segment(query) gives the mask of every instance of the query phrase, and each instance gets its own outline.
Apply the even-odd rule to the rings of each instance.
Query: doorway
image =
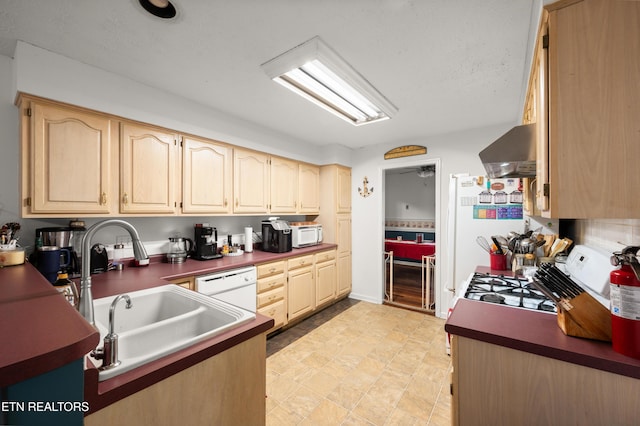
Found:
[[[436,161],[388,169],[384,170],[384,216],[383,220],[384,232],[384,296],[383,303],[433,314],[436,307],[436,234],[438,213],[437,198],[437,179],[438,165]]]

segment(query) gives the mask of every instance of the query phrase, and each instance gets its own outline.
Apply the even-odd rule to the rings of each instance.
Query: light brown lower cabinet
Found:
[[[286,264],[283,260],[262,264],[257,266],[257,312],[274,319],[274,325],[269,331],[276,330],[287,324],[286,293],[286,285],[285,272]]]
[[[315,276],[313,263],[310,263],[309,266],[304,266],[288,271],[287,285],[288,287],[287,301],[288,313],[288,320],[291,321],[310,313],[315,309]]]
[[[266,365],[266,334],[261,334],[159,382],[85,417],[85,426],[139,425],[265,425]]]
[[[501,346],[459,336],[452,336],[452,425],[626,425],[637,424],[640,417],[640,404],[636,401],[640,388],[640,380]]]
[[[317,254],[315,259],[316,297],[316,301],[315,302],[316,308],[330,303],[334,301],[336,297],[337,282],[336,259],[335,260],[336,251],[333,250]]]
[[[194,290],[195,292],[195,276],[191,276],[168,281],[172,284],[175,284],[181,286],[190,290]]]

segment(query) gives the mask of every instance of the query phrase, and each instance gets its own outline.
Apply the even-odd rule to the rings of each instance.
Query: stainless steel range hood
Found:
[[[479,156],[490,178],[527,177],[535,177],[536,173],[536,131],[535,124],[528,124],[514,127],[486,148],[480,152]]]

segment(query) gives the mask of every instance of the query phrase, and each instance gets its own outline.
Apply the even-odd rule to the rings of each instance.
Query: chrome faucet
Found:
[[[129,295],[124,294],[119,295],[112,301],[109,312],[109,332],[105,337],[103,343],[103,348],[92,351],[91,355],[97,359],[102,359],[102,364],[99,370],[105,370],[117,366],[121,363],[118,358],[118,336],[115,332],[114,328],[115,318],[115,309],[119,301],[123,299],[126,301],[125,309],[129,309],[133,306]]]
[[[132,241],[134,256],[137,261],[142,265],[149,263],[149,259],[146,251],[139,237],[137,230],[129,223],[123,220],[115,219],[108,219],[95,224],[88,229],[83,237],[81,245],[81,256],[82,260],[81,271],[81,286],[79,306],[79,312],[90,324],[95,326],[93,298],[91,290],[90,259],[90,247],[91,241],[96,231],[104,227],[112,225],[119,226],[124,229],[130,234]]]

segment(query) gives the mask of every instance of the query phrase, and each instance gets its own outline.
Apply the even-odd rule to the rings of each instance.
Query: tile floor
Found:
[[[345,299],[295,326],[267,340],[267,425],[451,425],[449,387],[451,362],[445,351],[444,320],[425,314],[389,306]]]

